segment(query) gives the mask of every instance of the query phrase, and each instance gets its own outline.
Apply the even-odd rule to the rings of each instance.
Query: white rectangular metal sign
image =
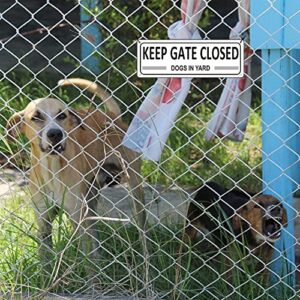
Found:
[[[139,40],[137,44],[137,52],[138,56],[137,71],[139,77],[243,77],[243,41],[239,40]]]

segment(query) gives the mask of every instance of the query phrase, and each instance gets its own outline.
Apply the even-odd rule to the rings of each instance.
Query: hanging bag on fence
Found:
[[[155,83],[139,109],[130,125],[123,142],[125,146],[135,151],[143,153],[144,158],[156,161],[160,159],[161,154],[178,113],[189,91],[192,78],[160,78]],[[202,39],[197,29],[198,22],[206,5],[206,1],[194,0],[183,0],[181,6],[181,12],[182,20],[171,25],[168,30],[168,35],[170,39]]]
[[[230,35],[230,39],[243,39],[245,43],[244,46],[244,76],[241,78],[228,78],[225,85],[219,101],[211,119],[208,124],[205,136],[207,140],[211,140],[217,136],[229,138],[233,140],[240,141],[243,139],[248,120],[251,101],[251,80],[250,76],[251,72],[251,65],[252,51],[249,47],[249,36],[247,29],[249,26],[249,0],[241,0],[239,8],[239,21],[231,31]]]
[[[123,142],[123,145],[137,152],[143,153],[143,158],[155,161],[159,161],[161,154],[178,113],[184,102],[189,91],[192,78],[160,78],[156,82],[139,109],[130,125]],[[244,50],[245,61],[243,78],[229,78],[226,82],[224,89],[217,107],[208,125],[206,133],[206,139],[210,140],[217,135],[226,137],[237,140],[242,140],[244,135],[248,118],[251,99],[250,76],[251,51],[247,44]],[[201,39],[197,29],[197,24],[206,5],[206,1],[192,0],[183,0],[181,6],[182,20],[175,23],[168,28],[168,35],[170,39]],[[239,15],[239,21],[236,26],[231,30],[230,39],[240,39],[245,34],[245,30],[249,24],[249,0],[243,0],[240,2]]]

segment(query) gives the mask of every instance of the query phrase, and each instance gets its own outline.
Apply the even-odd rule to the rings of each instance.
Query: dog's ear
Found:
[[[238,209],[240,210],[237,210],[232,218],[232,226],[233,230],[237,230],[242,227],[241,211],[243,209]]]
[[[285,227],[287,227],[288,220],[287,217],[287,212],[285,208],[283,206],[282,210],[283,208],[282,219],[282,225]]]
[[[69,109],[70,117],[71,117],[71,121],[74,127],[78,127],[82,129],[86,129],[83,126],[82,118],[81,117],[75,110],[71,109]]]
[[[12,115],[7,122],[6,127],[6,139],[10,142],[14,141],[18,135],[19,136],[22,133],[24,133],[24,124],[23,119],[24,115],[24,111],[20,111],[22,112],[17,112]]]

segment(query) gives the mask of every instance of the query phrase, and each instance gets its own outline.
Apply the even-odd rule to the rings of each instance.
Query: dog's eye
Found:
[[[30,119],[34,122],[40,122],[44,121],[44,119],[42,115],[40,114],[42,113],[37,113]]]
[[[56,119],[59,120],[63,120],[68,116],[64,113],[61,113],[57,115]]]

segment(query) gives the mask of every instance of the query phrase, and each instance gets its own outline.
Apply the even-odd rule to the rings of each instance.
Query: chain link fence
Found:
[[[216,134],[209,142],[205,138],[205,132],[226,83],[225,78],[193,79],[188,96],[177,117],[159,162],[143,160],[142,155],[123,146],[122,141],[130,123],[155,81],[138,78],[136,74],[136,44],[138,39],[167,39],[167,28],[180,18],[182,11],[181,1],[65,1],[15,1],[0,2],[1,47],[0,52],[1,149],[0,160],[0,298],[7,299],[218,299],[298,299],[297,257],[298,217],[297,203],[285,202],[281,194],[263,179],[264,156],[271,160],[276,149],[268,153],[262,146],[262,138],[269,127],[262,110],[261,97],[266,94],[262,87],[261,62],[271,68],[272,64],[263,60],[259,49],[250,53],[252,71],[248,78],[252,92],[248,122],[243,141],[236,142]],[[207,1],[197,28],[203,39],[226,39],[238,21],[239,1],[213,1]],[[276,185],[289,167],[296,169],[299,155],[290,143],[290,134],[283,139],[270,129],[283,145],[290,149],[296,157],[290,165],[284,167],[274,159],[273,163],[281,170],[272,184]],[[296,258],[288,259],[277,244],[284,234],[293,240],[287,251],[295,248]],[[286,118],[299,127],[294,115],[296,105],[287,106],[282,118]],[[290,198],[297,194],[298,182],[292,175],[294,189],[288,193]],[[297,94],[297,86],[284,81],[282,85]],[[272,99],[275,93],[267,95],[267,102],[281,109]],[[84,52],[89,45],[94,45],[100,39],[99,45],[93,46],[90,55]],[[281,268],[274,269],[273,264],[275,260],[280,262]],[[286,229],[294,224],[295,235]],[[68,81],[69,78],[84,78],[89,81],[78,80]],[[290,51],[286,50],[284,56],[292,57]],[[292,136],[298,137],[298,129]]]

